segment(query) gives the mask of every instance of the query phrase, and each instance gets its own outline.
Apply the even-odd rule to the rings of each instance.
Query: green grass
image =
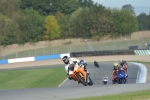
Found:
[[[38,69],[40,68],[36,69],[20,70],[1,70],[0,75],[0,90],[13,89],[30,88],[37,88],[52,87],[56,87],[62,82],[66,79],[66,73],[64,69],[65,68],[42,68]]]
[[[72,99],[68,99],[71,100],[150,100],[150,90],[146,90],[142,91],[130,92],[119,94],[111,95],[103,96],[89,97],[82,98]]]

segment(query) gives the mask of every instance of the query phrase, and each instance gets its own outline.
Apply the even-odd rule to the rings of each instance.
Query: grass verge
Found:
[[[131,92],[125,93],[113,95],[101,96],[93,97],[89,97],[74,99],[68,99],[71,100],[150,100],[150,90],[143,90],[145,91],[141,91]]]
[[[53,87],[57,87],[62,81],[66,79],[66,73],[64,69],[65,68],[40,68],[36,69],[32,69],[16,70],[5,70],[0,72],[0,90],[13,89],[30,88],[36,88]]]

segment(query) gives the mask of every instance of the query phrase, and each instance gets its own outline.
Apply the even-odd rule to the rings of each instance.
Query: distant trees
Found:
[[[116,37],[124,35],[129,35],[133,32],[137,30],[137,25],[138,27],[137,21],[135,17],[131,11],[122,9],[123,10],[113,9],[108,9],[101,5],[99,5],[97,6],[96,4],[89,8],[81,8],[77,10],[77,11],[72,14],[72,22],[71,26],[73,36],[76,37],[88,38],[91,37],[94,39],[99,39],[107,36],[108,37],[112,37],[116,36]]]
[[[4,15],[0,14],[0,42],[3,46],[3,44],[6,45],[13,43],[14,43],[12,39],[10,37],[12,36],[13,38],[13,33],[11,31],[12,28],[10,27],[14,24],[13,23],[9,18]]]
[[[150,30],[150,14],[148,15],[144,14],[146,13],[141,13],[141,14],[137,16],[138,24],[139,31],[140,30]]]
[[[70,27],[70,25],[69,16],[65,15],[59,11],[58,10],[55,14],[56,20],[57,18],[58,24],[59,26],[61,31],[60,36],[59,38],[63,39],[67,38],[71,38]]]
[[[9,17],[14,13],[20,10],[20,8],[19,1],[21,0],[0,0],[0,12]]]
[[[22,10],[28,8],[32,7],[34,10],[38,11],[41,15],[48,16],[49,14],[53,14],[54,16],[55,12],[59,11],[65,14],[70,14],[74,11],[80,7],[78,6],[80,6],[78,1],[76,0],[20,0],[20,7]]]
[[[123,5],[122,8],[123,10],[127,10],[131,11],[131,13],[135,15],[134,8],[131,4],[126,4],[128,5]]]
[[[132,32],[137,31],[138,27],[138,24],[136,18],[131,11],[125,10],[119,10],[121,11],[117,10],[113,9],[115,10],[112,10],[113,22],[114,22],[115,30],[114,32],[116,33],[115,36],[121,36],[119,35],[125,36],[126,35],[130,35]]]
[[[23,13],[20,19],[19,26],[20,24],[20,31],[21,29],[20,38],[21,38],[19,42],[21,43],[32,42],[36,42],[40,40],[42,40],[43,32],[44,25],[43,27],[44,21],[44,17],[42,16],[36,11],[31,8],[27,9],[26,9],[21,13]]]
[[[130,4],[122,6],[122,9],[108,8],[102,5],[98,4],[94,4],[92,0],[0,0],[0,45],[7,45],[15,43],[23,44],[27,42],[36,42],[46,40],[62,39],[71,38],[85,38],[100,39],[106,37],[117,37],[125,35],[130,35],[132,32],[140,30],[150,30],[150,16],[143,13],[138,16],[135,16],[134,9]]]
[[[78,1],[80,5],[80,7],[84,8],[85,7],[90,7],[94,5],[92,4],[94,4],[92,0],[78,0]]]
[[[44,27],[45,28],[44,35],[44,39],[47,40],[52,40],[60,37],[60,29],[56,18],[54,17],[56,16],[51,15],[49,16],[47,16],[45,20]]]

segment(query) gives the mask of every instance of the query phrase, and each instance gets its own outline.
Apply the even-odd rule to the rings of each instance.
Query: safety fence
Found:
[[[59,59],[66,55],[70,57],[78,57],[93,56],[103,56],[107,55],[105,56],[112,55],[150,55],[150,50],[112,50],[108,51],[94,51],[78,52],[68,53],[60,54],[48,55],[40,56],[30,57],[20,58],[8,59],[4,60],[0,60],[0,64],[7,64],[11,63],[26,62],[33,61],[48,60],[55,59]]]
[[[90,52],[92,51],[80,52],[76,52],[70,53],[71,57],[79,57],[92,56],[102,56],[115,55],[134,55],[134,50],[111,50],[107,51],[96,51]]]

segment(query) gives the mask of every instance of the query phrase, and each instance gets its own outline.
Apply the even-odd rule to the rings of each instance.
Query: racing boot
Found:
[[[115,84],[114,80],[112,80],[112,84]]]
[[[67,77],[69,78],[67,79],[72,80],[72,77],[70,76]]]
[[[71,80],[72,80],[72,77],[68,74],[70,73],[67,73],[68,79]]]

